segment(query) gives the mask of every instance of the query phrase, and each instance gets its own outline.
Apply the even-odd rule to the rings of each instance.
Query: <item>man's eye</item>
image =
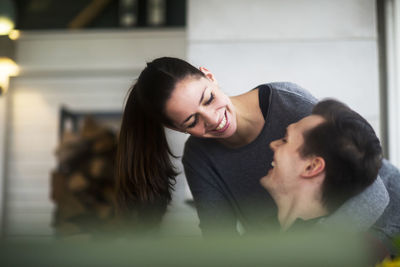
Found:
[[[191,128],[195,127],[196,123],[197,125],[198,119],[197,114],[195,117],[195,121],[194,119],[193,123],[191,123],[191,124],[187,126],[187,128]]]
[[[287,143],[287,138],[286,137],[281,139],[283,143]]]
[[[214,95],[212,92],[209,99],[207,102],[206,101],[204,105],[209,105],[214,99]]]

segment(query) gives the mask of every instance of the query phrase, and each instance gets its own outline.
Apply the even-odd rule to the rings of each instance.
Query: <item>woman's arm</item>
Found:
[[[218,185],[218,181],[222,179],[212,170],[212,166],[208,164],[206,159],[202,159],[198,151],[194,152],[189,149],[185,148],[185,153],[182,160],[187,180],[194,199],[199,219],[200,219],[200,226],[203,236],[207,237],[211,237],[219,235],[237,235],[236,224],[237,226],[237,218],[235,214],[234,209],[227,198]]]

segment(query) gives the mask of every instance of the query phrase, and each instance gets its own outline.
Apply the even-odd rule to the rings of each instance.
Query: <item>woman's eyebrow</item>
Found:
[[[199,103],[200,105],[201,103],[202,102],[204,98],[204,94],[207,87],[206,86],[203,90]]]

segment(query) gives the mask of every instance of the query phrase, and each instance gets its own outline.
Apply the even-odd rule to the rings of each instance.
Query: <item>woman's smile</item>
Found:
[[[229,127],[230,123],[227,117],[227,115],[226,110],[224,114],[224,115],[221,121],[215,130],[216,131],[219,133],[221,133],[225,132],[225,130]]]

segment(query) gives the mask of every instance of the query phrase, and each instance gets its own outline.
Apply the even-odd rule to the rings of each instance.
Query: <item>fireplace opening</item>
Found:
[[[59,238],[78,237],[90,239],[115,231],[121,223],[115,215],[114,168],[117,143],[117,133],[121,119],[121,112],[86,112],[74,111],[64,107],[60,111],[59,144],[56,150],[57,166],[51,175],[51,199],[55,204],[52,225],[55,231],[55,236]]]

